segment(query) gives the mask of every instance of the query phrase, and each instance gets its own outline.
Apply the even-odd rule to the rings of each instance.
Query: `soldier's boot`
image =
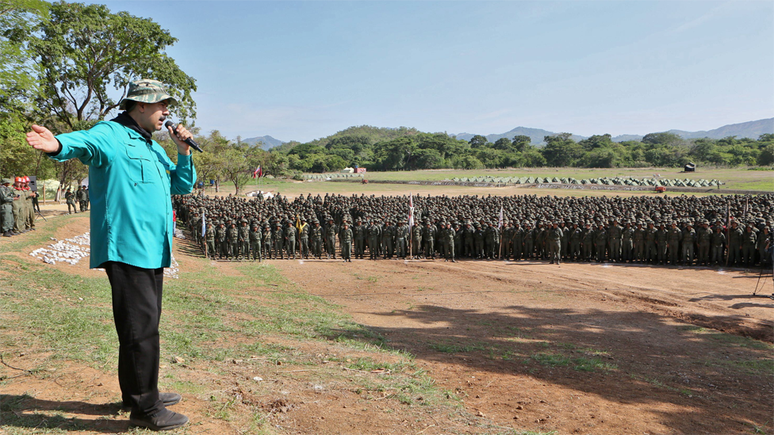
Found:
[[[3,233],[3,237],[12,237],[12,235],[10,231],[7,231]]]

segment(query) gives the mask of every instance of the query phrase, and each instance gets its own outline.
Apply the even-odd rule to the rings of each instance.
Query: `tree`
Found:
[[[763,148],[758,156],[757,160],[757,164],[762,166],[766,166],[774,164],[774,144],[770,144]]]
[[[647,134],[640,140],[644,143],[652,145],[675,145],[680,143],[684,140],[678,135],[673,133],[667,132],[662,132],[658,133],[651,133]]]
[[[240,191],[249,181],[252,177],[254,169],[258,166],[262,156],[260,154],[265,152],[257,147],[251,147],[247,144],[243,143],[230,143],[223,156],[224,163],[222,170],[226,178],[234,184],[235,188],[235,195],[239,195]]]
[[[183,119],[195,116],[195,104],[190,93],[196,90],[195,80],[183,72],[163,50],[175,43],[176,39],[150,19],[136,17],[124,12],[113,14],[105,5],[88,5],[61,2],[50,5],[51,20],[42,21],[38,28],[39,36],[32,39],[31,47],[43,72],[41,79],[42,95],[38,102],[44,111],[55,116],[73,130],[76,122],[91,119],[102,119],[110,112],[118,107],[119,101],[125,96],[129,82],[142,78],[152,78],[164,82],[178,103],[172,110]]]
[[[528,148],[531,146],[531,137],[524,135],[516,135],[512,140],[512,145],[516,151],[520,152],[524,152]]]
[[[594,135],[586,139],[580,141],[579,144],[586,150],[594,150],[600,148],[608,148],[613,146],[613,142],[610,134],[606,134],[602,135]]]
[[[571,138],[571,133],[560,133],[560,134],[544,137],[546,145],[541,151],[549,166],[562,167],[573,166],[577,160],[583,155],[583,148]]]
[[[469,141],[470,147],[476,149],[485,147],[488,143],[488,141],[486,137],[481,135],[474,135]]]
[[[458,156],[453,159],[453,167],[456,169],[480,169],[484,168],[483,163],[474,156],[467,154],[468,155]]]
[[[0,106],[7,110],[11,102],[19,103],[23,101],[27,101],[35,94],[37,70],[35,65],[29,61],[30,56],[28,44],[29,36],[39,20],[46,17],[49,4],[41,0],[0,0],[0,102]]]
[[[506,138],[499,138],[493,145],[494,149],[505,151],[511,151],[512,145],[512,143],[510,139]]]
[[[386,142],[378,143],[374,146],[376,151],[376,159],[379,166],[382,170],[404,170],[409,169],[412,163],[412,159],[417,147],[411,137],[406,136],[391,140]]]

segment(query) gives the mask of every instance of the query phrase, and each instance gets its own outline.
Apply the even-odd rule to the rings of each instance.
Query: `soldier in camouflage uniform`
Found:
[[[645,231],[645,258],[648,263],[655,263],[658,256],[656,239],[657,235],[657,231],[654,226],[654,222],[648,220],[647,228]]]
[[[384,259],[392,259],[395,251],[394,249],[395,235],[396,235],[394,226],[392,226],[390,221],[386,219],[381,235],[381,245]]]
[[[367,231],[366,226],[362,225],[362,221],[359,217],[355,220],[355,224],[352,229],[354,240],[354,252],[355,258],[364,259],[364,254],[367,235]]]
[[[209,222],[205,231],[205,239],[207,247],[207,253],[210,259],[215,259],[218,254],[216,247],[215,238],[216,229]]]
[[[745,229],[743,233],[742,240],[741,252],[742,264],[751,267],[754,265],[757,239],[757,235],[753,228],[752,223],[748,221],[745,226]]]
[[[336,249],[335,251],[337,232],[338,234],[338,229],[332,218],[330,218],[326,227],[325,232],[325,245],[328,258],[336,259]]]
[[[228,228],[226,232],[227,236],[227,250],[226,254],[228,260],[236,259],[239,253],[239,231],[237,227],[236,228],[236,223],[232,221]]]
[[[667,259],[668,245],[668,236],[669,234],[663,222],[659,222],[659,228],[656,233],[657,257],[658,263],[662,265],[666,263]]]
[[[403,220],[399,220],[398,225],[395,230],[396,234],[395,236],[396,246],[396,254],[398,258],[406,259],[408,252],[408,247],[409,231],[408,227],[404,224]]]
[[[377,260],[379,256],[379,252],[378,248],[381,232],[381,230],[375,221],[371,221],[368,229],[368,233],[369,255],[371,260]]]
[[[311,231],[311,228],[304,217],[300,217],[300,225],[298,233],[300,249],[299,255],[302,258],[308,259],[310,250],[309,245],[309,239]]]
[[[585,229],[583,233],[583,245],[582,243],[583,258],[582,256],[583,261],[592,261],[594,249],[595,233],[595,229],[591,223],[587,222],[585,225]]]
[[[77,213],[77,209],[75,205],[75,194],[70,190],[72,189],[68,187],[66,192],[65,195],[66,202],[68,209],[68,214]]]
[[[281,222],[277,221],[274,226],[272,233],[273,253],[273,259],[284,259],[284,234]]]
[[[422,241],[422,228],[420,224],[415,224],[411,229],[411,236],[412,248],[413,252],[412,253],[415,260],[421,256],[421,248],[423,244]]]
[[[688,223],[682,233],[681,243],[683,255],[682,256],[682,261],[684,265],[692,265],[694,260],[694,250],[696,239],[696,232],[690,223]]]
[[[246,219],[242,219],[240,222],[240,225],[238,229],[238,253],[236,253],[239,259],[249,259],[250,228]]]
[[[606,255],[607,239],[607,231],[604,224],[600,224],[595,232],[595,244],[596,258],[597,262],[603,262],[607,259]]]
[[[349,226],[346,220],[343,224],[340,236],[341,246],[341,253],[342,259],[346,262],[351,262],[351,256],[353,237],[353,233]]]
[[[435,246],[436,228],[428,221],[427,221],[422,235],[422,239],[424,244],[424,254],[425,258],[435,259]]]
[[[671,226],[668,232],[668,237],[667,241],[669,254],[669,260],[671,265],[677,265],[679,258],[679,244],[682,237],[682,233],[677,227],[677,222],[672,221],[670,225]]]
[[[287,254],[288,259],[296,259],[297,237],[297,229],[292,222],[288,221],[283,233],[284,241],[284,247]]]
[[[7,178],[3,178],[0,187],[0,232],[5,237],[10,237],[17,234],[13,230],[14,222],[13,211],[14,193],[10,186],[11,180]]]
[[[320,225],[318,220],[314,219],[312,223],[313,223],[313,227],[311,231],[312,251],[313,257],[320,259],[322,258],[323,244],[324,233],[323,229]]]
[[[723,263],[725,246],[726,244],[726,236],[723,230],[723,226],[717,223],[712,234],[711,243],[712,255],[711,257],[712,265],[722,265]]]
[[[523,223],[524,229],[523,235],[524,239],[523,248],[523,257],[527,260],[531,260],[534,255],[534,248],[535,232],[530,221],[526,221]]]
[[[546,241],[549,250],[550,264],[561,264],[561,244],[563,233],[562,229],[558,227],[558,222],[553,222],[551,229],[547,231],[546,236]]]
[[[264,225],[263,232],[262,248],[263,250],[263,257],[267,259],[272,259],[272,250],[273,244],[271,227],[268,223]]]
[[[252,253],[252,257],[253,261],[258,260],[259,262],[262,261],[262,240],[263,236],[258,223],[256,221],[252,226],[248,236],[250,248],[250,252]]]
[[[620,263],[621,249],[621,244],[622,232],[623,228],[618,225],[617,219],[612,219],[607,231],[609,259],[613,262]]]
[[[698,263],[701,265],[706,266],[710,264],[710,249],[712,237],[712,231],[709,227],[709,222],[705,220],[701,220],[700,227],[697,232],[698,259]]]

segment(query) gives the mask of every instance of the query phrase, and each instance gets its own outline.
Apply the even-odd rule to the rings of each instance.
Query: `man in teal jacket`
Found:
[[[151,134],[161,129],[169,114],[168,105],[176,103],[159,82],[154,80],[140,80],[131,83],[126,97],[119,105],[123,112],[113,120],[100,122],[88,131],[80,131],[54,136],[47,128],[34,125],[26,140],[33,148],[46,152],[53,160],[62,161],[77,158],[89,167],[91,209],[91,268],[105,268],[111,284],[114,317],[119,340],[119,382],[125,407],[131,407],[130,423],[156,430],[172,429],[187,424],[188,418],[165,408],[180,401],[180,394],[158,392],[159,340],[158,328],[162,302],[163,268],[170,266],[173,231],[171,195],[191,193],[196,177],[189,147],[184,141],[192,135],[182,126],[168,130],[178,149],[178,163],[174,164],[159,144],[152,140]]]

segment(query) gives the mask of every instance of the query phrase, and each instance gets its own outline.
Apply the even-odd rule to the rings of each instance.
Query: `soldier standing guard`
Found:
[[[14,194],[13,210],[14,220],[14,232],[19,234],[29,231],[26,227],[26,212],[25,208],[26,196],[22,186],[22,181],[21,177],[16,177],[14,180],[13,194]]]
[[[351,253],[352,249],[353,235],[352,231],[349,227],[348,223],[344,220],[340,238],[341,244],[341,253],[342,259],[346,262],[351,262]]]
[[[252,253],[252,257],[253,261],[258,260],[259,262],[262,261],[262,234],[259,228],[259,223],[253,223],[252,227],[249,233],[249,238],[250,250]]]
[[[246,219],[242,218],[240,222],[240,226],[238,230],[238,240],[239,250],[238,255],[240,260],[245,258],[245,260],[249,259],[250,232],[250,228]]]
[[[300,221],[299,232],[298,232],[300,248],[299,256],[302,258],[309,259],[309,238],[311,230],[305,218],[301,216]]]
[[[364,225],[362,225],[362,221],[360,217],[355,220],[355,224],[352,230],[354,239],[354,250],[355,258],[364,259],[364,254],[366,238],[366,233],[367,231]]]
[[[413,254],[413,258],[416,259],[421,256],[422,238],[422,227],[418,224],[415,223],[411,229],[411,239]]]
[[[731,223],[731,228],[728,234],[728,249],[727,266],[734,266],[741,261],[741,244],[743,236],[742,229],[738,227],[738,222],[734,219]]]
[[[682,233],[682,238],[681,240],[683,252],[682,260],[683,264],[688,265],[692,265],[694,260],[694,248],[696,240],[696,231],[692,227],[691,223],[687,223],[685,228]]]
[[[562,229],[558,227],[558,222],[554,221],[552,227],[547,233],[547,243],[549,251],[550,264],[560,264],[561,256],[561,244],[563,233]]]
[[[68,209],[68,214],[77,213],[77,211],[74,200],[75,196],[76,195],[72,192],[70,187],[68,187],[66,192],[65,195],[66,202]],[[72,210],[71,212],[71,208],[72,206]]]
[[[284,244],[288,259],[296,259],[296,237],[297,229],[291,221],[287,221],[287,226],[284,231]]]
[[[10,237],[16,235],[17,233],[13,231],[14,223],[13,211],[14,195],[13,190],[10,186],[11,182],[10,178],[3,178],[0,187],[0,233],[2,233],[3,237]]]
[[[381,230],[375,221],[371,221],[368,230],[368,235],[369,255],[371,260],[378,260],[378,248]]]
[[[424,254],[425,258],[430,258],[435,259],[434,243],[436,232],[436,228],[428,221],[426,221],[424,231],[422,235],[422,239],[424,244]]]
[[[710,249],[713,231],[709,227],[709,222],[706,220],[701,220],[700,227],[697,233],[698,259],[699,265],[710,265]]]
[[[409,230],[402,219],[398,221],[398,226],[396,229],[396,253],[397,257],[405,259],[408,254],[408,248]]]
[[[328,224],[325,231],[325,245],[328,258],[336,259],[336,251],[335,251],[337,232],[337,228],[332,217],[328,219]]]
[[[323,230],[319,223],[318,219],[314,219],[312,223],[313,223],[313,227],[311,231],[312,247],[312,256],[321,259],[322,252],[323,248],[323,236],[324,238]]]

